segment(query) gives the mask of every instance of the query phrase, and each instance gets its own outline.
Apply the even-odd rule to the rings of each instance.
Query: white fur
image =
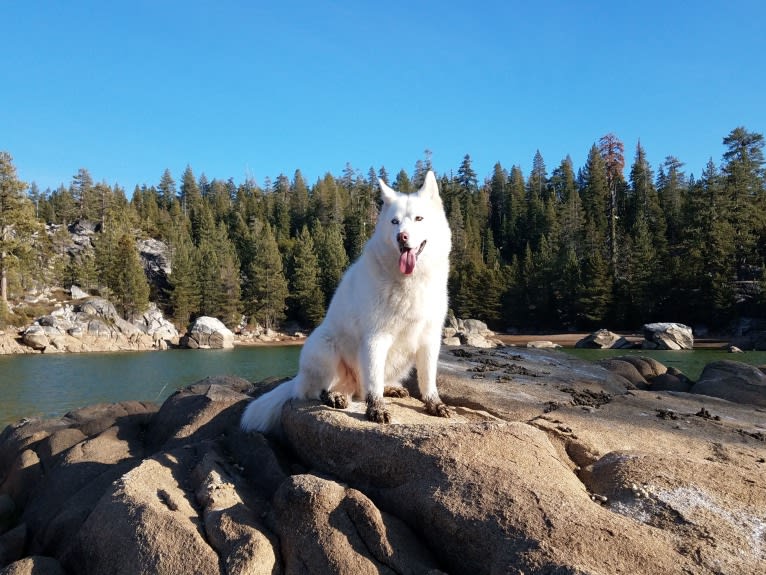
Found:
[[[436,386],[436,373],[442,328],[448,305],[447,290],[451,236],[434,174],[428,171],[422,188],[415,194],[399,194],[380,181],[384,203],[374,232],[359,258],[345,273],[334,295],[323,322],[308,338],[301,352],[298,373],[294,379],[263,395],[249,405],[243,415],[241,423],[243,429],[265,432],[272,430],[279,424],[282,406],[291,399],[318,399],[323,390],[338,392],[370,401],[382,402],[384,387],[399,384],[414,365],[417,369],[421,397],[427,406],[441,404]],[[427,240],[411,274],[404,274],[399,267],[400,250],[397,238],[402,233],[407,235],[407,246],[416,249]]]

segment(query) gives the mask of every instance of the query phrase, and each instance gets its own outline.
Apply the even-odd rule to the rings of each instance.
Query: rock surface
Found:
[[[744,403],[766,408],[766,375],[758,368],[735,361],[723,360],[710,363],[706,365],[698,381],[690,390],[694,393],[699,393],[721,398],[740,403]]]
[[[445,346],[453,347],[463,345],[471,347],[490,349],[502,344],[495,336],[495,332],[489,329],[486,323],[475,319],[459,319],[450,314],[447,319],[447,325],[443,330],[443,337],[442,341]]]
[[[234,347],[234,334],[221,321],[216,318],[207,316],[203,316],[196,319],[190,327],[188,331],[181,340],[181,345],[193,349],[222,349]]]
[[[105,299],[96,297],[89,297],[72,304],[67,304],[57,308],[48,315],[38,318],[35,323],[22,331],[20,340],[23,344],[32,350],[45,353],[115,351],[165,349],[169,343],[178,343],[178,333],[172,323],[165,319],[157,308],[153,306],[133,322],[126,321],[117,312],[112,303]]]
[[[691,327],[677,323],[652,323],[643,325],[643,331],[645,340],[642,346],[646,349],[679,350],[689,350],[693,349],[694,338]]]
[[[762,574],[766,565],[766,434],[762,409],[709,396],[652,390],[651,382],[670,373],[660,364],[623,361],[633,369],[613,372],[556,351],[510,348],[491,350],[461,348],[441,353],[439,387],[453,414],[449,419],[427,416],[417,398],[388,399],[394,423],[385,426],[367,422],[362,402],[353,402],[348,410],[334,410],[311,401],[285,405],[280,438],[241,433],[238,422],[249,399],[280,382],[251,383],[235,378],[209,378],[171,396],[161,407],[135,402],[89,407],[56,420],[26,421],[7,427],[0,438],[0,565],[13,573],[32,573],[31,562],[46,562],[51,573],[287,573],[614,574]]]
[[[624,337],[605,329],[600,329],[579,340],[574,346],[578,348],[597,349],[623,349],[633,347],[633,344]]]

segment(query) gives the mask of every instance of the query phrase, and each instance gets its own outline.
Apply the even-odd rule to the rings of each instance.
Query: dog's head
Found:
[[[411,194],[399,193],[387,186],[385,182],[379,180],[383,202],[376,232],[384,234],[386,244],[390,246],[392,254],[398,254],[398,267],[401,274],[412,275],[421,256],[428,259],[431,254],[446,258],[450,249],[450,232],[447,223],[435,176],[432,171],[428,171],[423,185],[418,192]]]

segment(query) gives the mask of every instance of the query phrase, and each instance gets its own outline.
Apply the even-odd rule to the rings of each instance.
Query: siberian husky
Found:
[[[439,397],[436,385],[436,375],[442,328],[448,305],[447,286],[451,235],[434,174],[429,170],[422,187],[416,194],[397,193],[380,180],[383,203],[375,229],[358,260],[346,271],[333,297],[324,320],[307,339],[301,352],[297,376],[251,402],[242,416],[241,425],[244,430],[266,432],[274,430],[279,424],[283,405],[291,399],[319,399],[331,407],[346,408],[352,397],[366,400],[366,415],[369,420],[387,424],[391,419],[383,395],[403,396],[407,394],[400,381],[416,366],[419,390],[427,413],[449,418],[449,410]]]

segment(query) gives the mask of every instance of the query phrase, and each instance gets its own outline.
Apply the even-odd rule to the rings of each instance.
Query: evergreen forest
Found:
[[[640,142],[631,154],[614,134],[607,134],[591,146],[584,165],[574,166],[569,156],[548,167],[539,151],[534,157],[530,174],[498,164],[480,181],[467,154],[460,165],[436,175],[454,237],[449,284],[451,308],[457,317],[482,319],[497,330],[635,329],[650,321],[671,321],[723,330],[740,317],[766,317],[766,192],[762,135],[738,126],[722,139],[723,153],[717,163],[711,158],[700,175],[686,174],[682,161],[670,155],[658,166],[651,166]],[[328,173],[310,185],[298,169],[291,178],[283,174],[259,184],[252,180],[210,179],[188,166],[178,179],[166,169],[155,186],[138,186],[129,193],[119,186],[94,182],[87,169],[80,169],[69,185],[46,191],[19,181],[9,152],[0,152],[0,270],[2,277],[0,324],[11,321],[10,304],[30,289],[46,285],[77,286],[109,296],[126,316],[140,311],[154,300],[180,328],[199,315],[216,316],[232,328],[242,321],[274,328],[289,320],[309,329],[319,323],[345,268],[358,256],[374,227],[379,204],[378,177],[405,194],[417,190],[432,162],[429,150],[410,172],[370,168],[365,174],[348,165],[339,176]],[[169,245],[172,269],[167,286],[148,283],[135,244],[141,238],[156,238]],[[95,224],[94,249],[74,256],[65,249],[67,226],[85,221]]]

